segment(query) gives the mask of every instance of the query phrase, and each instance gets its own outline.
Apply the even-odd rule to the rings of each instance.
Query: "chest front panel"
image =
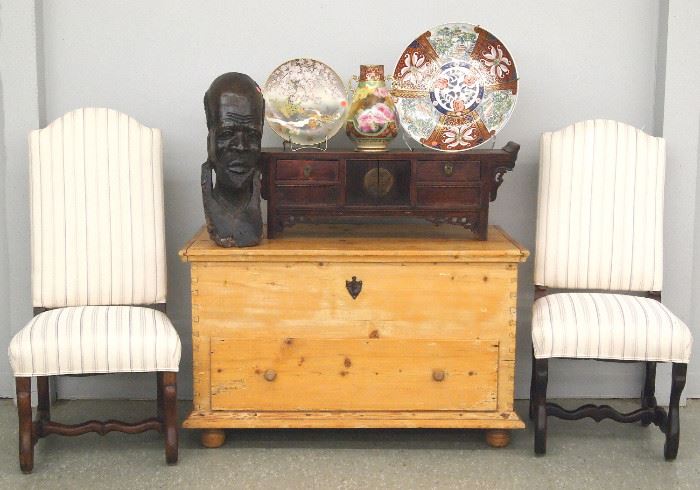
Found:
[[[461,234],[449,229],[361,228],[301,228],[299,234],[278,240],[266,240],[258,247],[247,249],[223,249],[213,246],[205,235],[198,235],[182,254],[191,262],[194,389],[194,410],[185,422],[185,427],[442,427],[519,428],[524,426],[513,409],[517,283],[517,266],[528,254],[499,229],[493,227],[489,241],[463,240]],[[334,178],[333,164],[311,168]],[[455,170],[463,178],[472,176],[466,167]],[[428,165],[423,171],[429,174],[435,170]]]

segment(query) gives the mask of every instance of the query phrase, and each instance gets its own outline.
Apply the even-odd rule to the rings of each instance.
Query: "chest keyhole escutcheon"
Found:
[[[352,276],[352,280],[350,281],[346,280],[346,288],[354,301],[360,293],[362,289],[362,280],[357,280],[356,276]]]

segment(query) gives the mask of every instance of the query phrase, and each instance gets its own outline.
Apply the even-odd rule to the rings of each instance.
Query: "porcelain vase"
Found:
[[[357,86],[352,93],[352,100],[348,114],[346,125],[346,131],[349,138],[355,142],[357,151],[385,151],[389,143],[398,134],[396,111],[394,103],[385,82],[383,65],[361,65]]]

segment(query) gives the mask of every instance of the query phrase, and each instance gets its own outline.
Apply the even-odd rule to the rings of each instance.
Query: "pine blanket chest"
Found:
[[[487,441],[495,446],[508,444],[509,430],[525,427],[513,409],[517,281],[518,266],[529,254],[498,227],[490,227],[488,241],[476,241],[471,233],[458,227],[402,226],[298,225],[281,239],[263,241],[260,246],[240,249],[216,247],[203,228],[179,253],[191,266],[194,406],[183,427],[203,429],[201,443],[212,448],[224,443],[224,428],[487,428]]]

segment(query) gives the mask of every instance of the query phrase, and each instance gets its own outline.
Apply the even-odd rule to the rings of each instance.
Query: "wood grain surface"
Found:
[[[180,253],[183,260],[191,262],[194,369],[194,408],[183,427],[208,429],[270,427],[438,427],[512,429],[525,427],[513,410],[517,281],[517,267],[529,253],[498,227],[492,227],[487,241],[475,241],[470,233],[456,227],[404,226],[298,225],[278,240],[266,240],[258,247],[242,249],[218,248],[202,229]],[[354,300],[345,285],[354,277],[363,284],[360,292]]]
[[[211,340],[211,364],[216,367],[211,374],[212,410],[254,410],[262,406],[269,410],[471,410],[496,410],[498,354],[498,343],[493,341],[443,341],[404,339],[325,339],[291,338],[276,340],[218,338]]]

